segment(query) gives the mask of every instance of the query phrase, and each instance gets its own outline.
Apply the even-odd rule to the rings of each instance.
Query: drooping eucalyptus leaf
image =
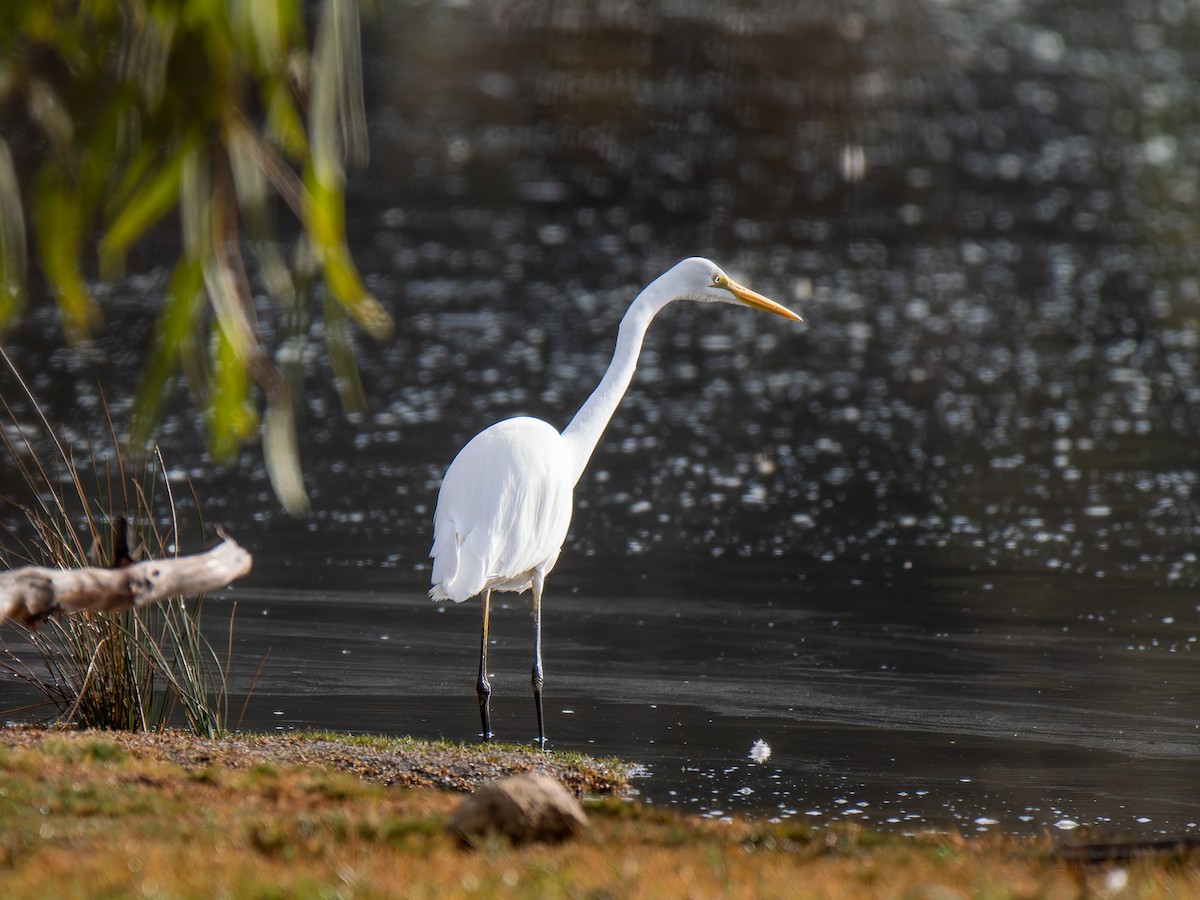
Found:
[[[64,333],[70,342],[91,337],[102,322],[88,278],[118,274],[136,244],[163,227],[177,207],[183,247],[162,301],[128,432],[134,446],[144,446],[180,373],[207,425],[212,456],[229,460],[247,440],[261,436],[272,482],[284,506],[295,513],[306,508],[293,399],[302,388],[299,349],[310,336],[297,330],[325,320],[312,336],[328,341],[332,377],[348,410],[364,405],[350,322],[379,339],[392,335],[392,318],[369,292],[353,261],[345,233],[345,169],[367,162],[367,133],[363,104],[358,0],[322,0],[310,43],[304,0],[8,0],[0,6],[0,133],[8,117],[17,115],[43,145],[27,174],[0,140],[0,328],[20,311],[25,295],[26,234],[58,306]],[[287,253],[273,233],[275,197],[300,220],[302,253]],[[320,272],[297,273],[286,260],[310,260]],[[263,288],[270,305],[255,304]],[[28,202],[29,232],[21,212]]]

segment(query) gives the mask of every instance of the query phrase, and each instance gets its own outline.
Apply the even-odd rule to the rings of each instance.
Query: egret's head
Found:
[[[804,322],[800,316],[783,306],[745,287],[730,277],[716,264],[702,257],[693,257],[678,263],[667,275],[678,278],[680,296],[703,302],[720,302],[746,306],[778,315],[799,322]]]

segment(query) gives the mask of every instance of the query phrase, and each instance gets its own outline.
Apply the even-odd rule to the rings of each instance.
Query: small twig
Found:
[[[251,697],[254,689],[272,650],[269,646],[261,659],[254,676],[249,686],[241,708],[237,722],[235,726],[235,730],[240,730]]]
[[[233,629],[237,606],[237,602],[235,599],[231,604],[227,638],[227,650],[225,663],[221,670],[223,676],[231,668],[233,637]]]
[[[154,451],[162,477],[168,500],[168,507],[171,513],[171,541],[176,544],[176,555],[178,552],[178,542],[180,533],[178,528],[177,509],[171,486],[170,479],[159,445],[155,442]],[[197,501],[197,509],[200,506]]]
[[[96,647],[94,651],[82,684],[77,694],[75,702],[66,714],[64,719],[69,722],[74,716],[85,695],[96,666],[96,662],[102,648],[107,644],[109,639],[105,637]]]
[[[274,186],[280,196],[301,222],[307,223],[304,200],[305,189],[302,182],[278,153],[261,138],[242,113],[235,109],[228,118],[227,125],[246,141],[245,145],[266,177]]]

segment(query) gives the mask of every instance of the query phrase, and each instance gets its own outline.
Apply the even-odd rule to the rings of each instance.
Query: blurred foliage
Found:
[[[278,323],[281,350],[291,358],[314,320],[312,284],[320,277],[325,285],[324,329],[345,403],[361,400],[347,320],[378,338],[391,334],[392,320],[365,288],[345,245],[344,165],[366,163],[357,0],[322,0],[309,46],[303,0],[6,0],[0,7],[0,330],[19,313],[27,300],[26,269],[29,244],[57,301],[64,333],[70,342],[88,338],[100,326],[101,314],[83,273],[94,261],[102,277],[119,274],[130,247],[176,207],[182,230],[181,251],[163,297],[129,432],[134,446],[145,446],[178,377],[183,377],[207,420],[213,456],[227,459],[261,430],[271,480],[283,504],[295,514],[308,508],[299,467],[292,402],[299,367],[279,364],[264,343],[241,250],[248,247]],[[280,198],[302,225],[290,266],[273,235],[273,211]],[[19,177],[28,148],[38,150],[29,178]],[[256,387],[265,399],[266,415],[260,420]],[[19,134],[20,148],[5,140]]]

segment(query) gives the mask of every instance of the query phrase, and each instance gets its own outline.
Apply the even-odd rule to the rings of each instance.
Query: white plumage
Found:
[[[501,421],[477,435],[457,455],[446,474],[436,507],[431,599],[462,602],[486,589],[523,592],[531,587],[535,573],[543,578],[553,568],[570,524],[574,481],[562,448],[562,436],[548,423],[527,416]]]
[[[485,740],[491,737],[486,654],[491,591],[532,591],[534,626],[533,688],[541,746],[545,741],[541,699],[542,675],[540,640],[541,599],[544,580],[556,563],[571,520],[573,490],[633,376],[646,330],[656,314],[674,299],[741,304],[800,321],[797,314],[735,282],[710,260],[694,257],[677,264],[638,294],[621,320],[613,358],[600,383],[561,434],[547,422],[527,417],[508,419],[487,428],[467,443],[451,463],[441,486],[435,511],[431,599],[461,602],[480,594],[483,607],[477,692]]]

